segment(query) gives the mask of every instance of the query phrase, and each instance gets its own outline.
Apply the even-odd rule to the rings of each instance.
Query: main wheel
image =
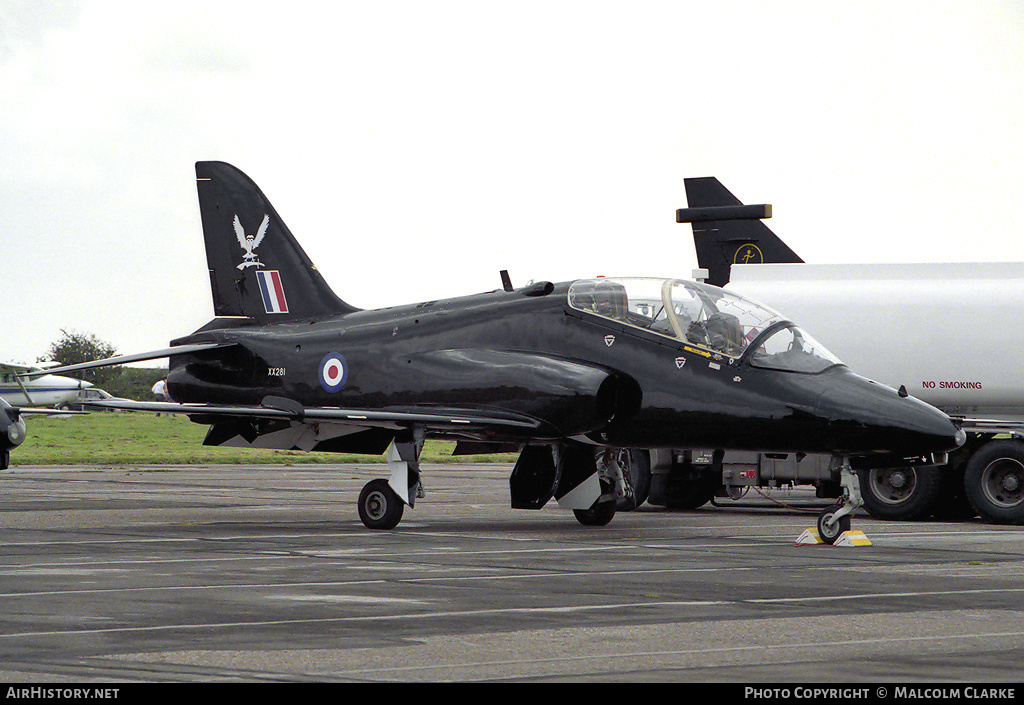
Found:
[[[388,484],[386,480],[376,479],[366,484],[360,494],[358,502],[358,512],[361,520],[367,528],[379,530],[390,530],[399,524],[404,512],[404,503],[401,499]]]
[[[833,516],[841,507],[837,505],[826,509],[819,515],[817,525],[819,535],[823,542],[830,545],[834,544],[841,534],[850,529],[851,525],[851,518],[848,513],[829,525]]]
[[[905,468],[874,469],[858,471],[861,492],[866,510],[873,516],[885,519],[914,520],[927,518],[935,509],[941,484],[938,470],[931,468]]]
[[[615,501],[606,501],[597,503],[592,509],[584,510],[573,510],[576,518],[581,524],[589,526],[604,526],[611,522],[616,512],[616,505]]]
[[[972,505],[984,519],[994,523],[1024,524],[1024,444],[1017,441],[992,441],[975,453],[967,464],[964,480],[966,493]]]

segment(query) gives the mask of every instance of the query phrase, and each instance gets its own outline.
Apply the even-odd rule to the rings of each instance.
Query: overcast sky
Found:
[[[126,353],[159,348],[213,317],[195,186],[194,161],[212,159],[233,163],[257,182],[340,297],[368,309],[500,288],[499,270],[508,268],[514,284],[600,275],[690,276],[696,264],[690,227],[673,222],[687,176],[717,176],[744,202],[772,202],[776,216],[767,223],[809,262],[1024,261],[1024,2],[981,1],[878,2],[496,1],[137,2],[0,0],[0,241],[5,302],[0,307],[0,361],[35,361],[65,329],[94,334]]]

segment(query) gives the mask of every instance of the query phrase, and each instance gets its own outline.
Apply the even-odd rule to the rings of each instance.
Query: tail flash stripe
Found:
[[[288,313],[288,307],[281,279],[279,272],[275,270],[270,272],[273,283],[274,289],[279,310],[283,313]]]
[[[256,273],[266,313],[288,313],[288,307],[279,271],[275,270],[264,270]]]

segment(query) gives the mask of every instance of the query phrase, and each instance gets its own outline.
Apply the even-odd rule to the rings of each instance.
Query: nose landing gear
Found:
[[[818,518],[817,526],[819,536],[824,543],[831,545],[845,532],[850,529],[852,512],[863,504],[858,477],[851,467],[847,456],[837,456],[833,458],[833,465],[838,465],[843,495],[839,503],[822,511]]]

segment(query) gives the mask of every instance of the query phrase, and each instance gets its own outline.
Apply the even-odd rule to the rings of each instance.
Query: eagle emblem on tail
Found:
[[[237,214],[234,219],[234,228],[239,244],[244,251],[243,262],[236,267],[241,270],[251,266],[261,267],[265,266],[259,260],[255,250],[261,243],[266,233],[269,223],[269,215],[265,215],[261,224],[255,236],[246,234]]]

